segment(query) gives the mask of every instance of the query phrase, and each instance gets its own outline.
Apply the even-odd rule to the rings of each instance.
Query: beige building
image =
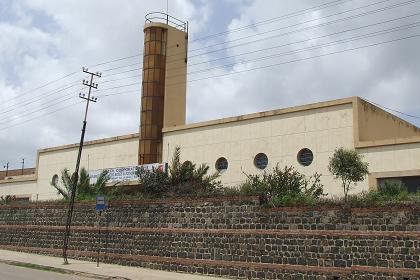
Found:
[[[420,129],[413,125],[357,97],[348,98],[288,108],[198,123],[185,124],[186,95],[187,27],[184,23],[164,23],[147,21],[144,29],[145,41],[140,132],[133,134],[85,142],[81,163],[82,167],[92,171],[161,162],[169,162],[175,147],[180,146],[182,150],[182,160],[208,164],[213,172],[220,172],[222,184],[233,186],[245,181],[245,174],[254,174],[269,170],[276,165],[293,166],[308,176],[317,172],[322,174],[321,179],[329,196],[341,195],[340,182],[332,177],[327,168],[329,159],[337,147],[353,148],[360,152],[369,164],[370,176],[355,187],[354,193],[376,188],[385,180],[404,182],[412,192],[420,188]],[[51,184],[64,168],[73,169],[77,155],[78,143],[38,150],[36,168],[24,175],[0,176],[0,196],[13,195],[23,199],[42,200],[57,198],[57,193]]]

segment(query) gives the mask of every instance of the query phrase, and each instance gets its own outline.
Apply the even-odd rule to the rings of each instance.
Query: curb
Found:
[[[62,268],[57,268],[57,267],[41,265],[24,262],[8,260],[0,259],[0,263],[21,267],[32,269],[47,271],[65,274],[80,276],[88,278],[104,280],[132,280],[130,279],[125,277],[115,276],[107,276],[79,271]]]

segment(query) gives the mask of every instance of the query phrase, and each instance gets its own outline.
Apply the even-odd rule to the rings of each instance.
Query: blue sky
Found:
[[[189,123],[357,95],[385,106],[413,115],[420,115],[419,90],[420,57],[418,53],[420,38],[411,36],[420,35],[420,4],[399,0],[344,0],[340,1],[312,0],[279,1],[271,0],[217,0],[213,1],[169,0],[169,12],[174,16],[190,23],[189,72],[189,80],[201,80],[188,83],[187,117]],[[142,27],[147,11],[166,11],[166,1],[55,0],[0,0],[0,148],[0,165],[10,161],[12,168],[18,168],[22,157],[33,166],[37,149],[52,146],[78,142],[84,106],[78,103],[78,93],[85,90],[81,84],[83,78],[82,67],[142,53]],[[140,96],[140,79],[141,55],[129,58],[91,68],[103,72],[103,77],[97,80],[99,102],[91,107],[89,114],[87,140],[137,132],[139,120]],[[389,42],[373,47],[305,60],[306,58],[382,42]],[[117,71],[107,69],[124,66],[132,72],[116,75]],[[344,42],[343,40],[379,31],[383,33]],[[193,39],[226,31],[223,35],[197,41]],[[38,89],[40,85],[72,73],[67,77]],[[396,114],[419,126],[420,120]],[[100,98],[100,95],[123,92],[123,94]],[[331,2],[323,8],[307,9]],[[257,70],[252,69],[272,65],[280,65]],[[122,88],[106,90],[118,86]]]

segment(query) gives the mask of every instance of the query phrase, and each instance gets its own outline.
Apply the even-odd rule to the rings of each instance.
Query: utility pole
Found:
[[[9,163],[8,161],[6,165],[4,165],[4,167],[6,170],[5,178],[6,177],[8,176]]]
[[[21,175],[25,174],[24,173],[24,166],[25,160],[26,159],[22,158],[22,165],[21,172],[22,170]]]
[[[83,84],[89,88],[87,98],[85,94],[79,94],[79,98],[85,99],[87,101],[86,104],[85,112],[80,141],[78,155],[76,163],[75,171],[72,176],[72,182],[71,195],[69,203],[66,226],[63,249],[63,254],[64,264],[68,264],[67,256],[67,252],[70,236],[70,230],[73,212],[74,204],[75,197],[77,189],[78,175],[84,139],[86,129],[87,119],[88,110],[90,101],[95,102],[97,101],[97,98],[91,96],[91,92],[92,88],[97,89],[98,84],[92,82],[94,77],[101,77],[102,74],[99,72],[94,73],[88,71],[88,68],[83,67],[82,69],[84,73],[90,74],[90,81],[83,80]]]

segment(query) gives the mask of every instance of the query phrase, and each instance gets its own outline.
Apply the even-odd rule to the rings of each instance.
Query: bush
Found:
[[[109,189],[106,188],[106,185],[109,180],[108,174],[106,170],[101,172],[94,185],[90,183],[90,178],[88,172],[85,168],[81,168],[78,178],[77,182],[75,200],[94,200],[97,195],[110,195]],[[61,171],[61,186],[54,182],[50,184],[56,189],[58,194],[62,196],[66,201],[70,199],[73,186],[73,182],[74,178],[70,174],[69,170],[66,168]]]
[[[379,187],[379,192],[385,195],[390,196],[391,196],[408,195],[407,187],[403,184],[399,183],[395,183],[385,182],[383,186],[381,187]]]
[[[8,195],[4,196],[1,196],[0,199],[0,205],[6,205],[10,204],[15,201],[16,201],[16,196],[12,195]]]
[[[268,206],[272,207],[283,206],[297,206],[295,205],[304,206],[313,206],[317,204],[318,200],[316,197],[302,193],[298,193],[296,194],[286,194],[282,196],[277,196],[272,199],[268,204]]]
[[[320,182],[320,174],[316,173],[308,178],[293,168],[287,166],[282,169],[281,170],[278,165],[270,172],[265,172],[260,175],[246,175],[248,180],[240,186],[241,193],[248,195],[257,195],[261,196],[263,201],[269,204],[274,204],[278,205],[283,203],[290,204],[294,201],[297,203],[306,199],[311,200],[315,200],[324,195],[323,190],[323,186]]]
[[[181,164],[180,158],[181,152],[180,147],[176,147],[174,153],[171,163],[169,167],[169,172],[163,172],[159,170],[146,170],[142,168],[138,168],[137,173],[139,180],[139,187],[134,191],[135,195],[140,195],[151,198],[175,197],[190,196],[205,196],[217,194],[222,184],[216,179],[221,175],[218,173],[207,175],[210,167],[204,164],[198,166],[195,164],[188,161]]]
[[[349,196],[349,204],[354,207],[381,207],[401,205],[408,202],[416,200],[411,198],[413,195],[408,194],[407,188],[403,184],[393,183],[386,182],[383,187],[379,188],[377,191],[363,192],[359,194]]]

